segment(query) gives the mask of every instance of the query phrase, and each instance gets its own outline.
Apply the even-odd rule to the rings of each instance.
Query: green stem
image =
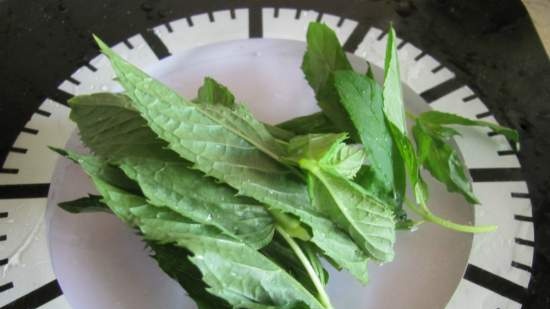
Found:
[[[406,198],[404,199],[405,203],[408,207],[410,209],[416,214],[421,217],[423,218],[425,212],[419,208],[413,203],[411,202]]]
[[[319,301],[323,304],[325,308],[329,309],[333,309],[329,298],[324,289],[324,287],[311,264],[300,247],[284,229],[277,225],[276,229],[289,245],[303,265],[307,272],[315,287],[318,292]]]
[[[405,109],[406,116],[412,120],[416,120],[418,117],[412,113],[406,110]]]
[[[426,220],[456,231],[468,233],[483,233],[495,231],[498,227],[494,225],[476,226],[458,224],[434,215],[431,213],[427,213],[424,217]]]
[[[311,237],[310,233],[304,228],[299,220],[291,216],[280,211],[273,209],[268,210],[275,220],[276,224],[288,234],[292,237],[297,238],[303,241],[310,241]]]
[[[434,223],[446,228],[457,231],[467,233],[483,233],[495,231],[498,227],[494,225],[478,226],[466,225],[458,224],[448,220],[444,219],[433,214],[425,204],[419,205],[422,207],[420,208],[416,205],[407,199],[405,200],[406,205],[415,213],[420,216],[426,221]]]

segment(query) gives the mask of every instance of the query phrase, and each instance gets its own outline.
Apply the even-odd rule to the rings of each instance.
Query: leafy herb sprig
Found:
[[[240,308],[331,309],[332,305],[325,291],[328,275],[321,262],[324,258],[339,269],[347,269],[359,282],[368,283],[367,261],[387,262],[393,260],[396,229],[410,229],[425,221],[463,232],[483,232],[494,230],[493,226],[471,226],[450,222],[433,214],[428,207],[429,193],[420,170],[425,169],[451,191],[461,193],[469,203],[478,203],[471,186],[467,170],[449,140],[460,133],[453,126],[485,126],[515,142],[519,139],[515,131],[489,123],[435,111],[409,116],[414,122],[412,133],[415,144],[410,139],[405,120],[407,113],[403,104],[394,29],[389,30],[383,84],[378,84],[370,69],[365,75],[354,71],[333,31],[322,23],[310,23],[307,35],[307,49],[303,59],[302,69],[316,96],[321,112],[272,126],[258,122],[226,87],[207,77],[194,100],[186,99],[124,60],[97,38],[98,45],[108,58],[125,92],[121,94],[101,93],[75,97],[70,100],[71,118],[78,125],[83,143],[92,151],[91,156],[60,149],[54,150],[77,163],[91,178],[99,193],[59,205],[70,212],[109,211],[140,232],[163,270],[182,285],[201,309]],[[403,209],[403,203],[419,216],[421,221],[412,221]],[[405,197],[407,185],[413,190],[414,202]]]

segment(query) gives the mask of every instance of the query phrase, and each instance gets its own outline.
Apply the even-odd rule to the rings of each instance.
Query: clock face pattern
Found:
[[[46,208],[50,181],[58,156],[47,149],[48,145],[63,147],[76,127],[68,118],[69,110],[62,100],[74,95],[114,90],[117,86],[107,59],[102,55],[98,55],[65,79],[58,87],[61,98],[46,98],[18,136],[0,171],[0,308],[34,308],[53,309],[70,308],[57,281],[51,265],[48,245]],[[483,128],[459,128],[463,136],[455,140],[472,175],[474,191],[482,203],[475,209],[475,224],[497,224],[500,228],[494,233],[474,235],[471,252],[464,275],[446,308],[451,309],[476,308],[499,309],[514,309],[521,308],[531,276],[534,247],[534,234],[531,202],[516,154],[506,139]],[[308,22],[319,20],[333,27],[346,50],[382,68],[387,34],[382,30],[347,18],[319,12],[285,8],[242,8],[195,15],[158,25],[153,31],[134,35],[113,46],[114,50],[139,67],[151,66],[165,58],[187,51],[195,47],[223,41],[250,38],[270,38],[304,40]],[[403,82],[420,95],[431,108],[464,116],[497,122],[484,104],[467,85],[461,85],[453,73],[435,59],[409,42],[398,40],[398,46]]]

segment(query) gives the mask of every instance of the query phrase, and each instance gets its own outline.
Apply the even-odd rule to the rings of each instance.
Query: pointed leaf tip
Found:
[[[68,157],[69,154],[65,149],[59,148],[52,146],[47,146],[49,149],[57,153],[62,156],[67,157]]]
[[[77,162],[78,160],[78,154],[70,150],[59,148],[52,146],[48,146],[49,149],[57,153],[63,157],[68,159],[74,162]]]
[[[100,49],[104,54],[108,55],[112,54],[112,51],[109,46],[96,35],[94,34],[91,35]]]
[[[68,159],[74,162],[78,163],[81,158],[86,157],[86,155],[81,154],[69,149],[57,148],[52,146],[48,146],[51,150]]]
[[[77,102],[79,100],[75,99],[78,97],[76,96],[75,96],[71,97],[71,98],[67,100],[67,104],[72,108]]]

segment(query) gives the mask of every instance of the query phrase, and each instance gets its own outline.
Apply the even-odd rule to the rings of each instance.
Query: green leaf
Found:
[[[312,244],[308,242],[299,242],[300,245],[317,275],[317,276],[323,285],[327,285],[329,278],[329,274],[323,266],[319,256],[321,252],[317,247]]]
[[[324,24],[316,22],[311,22],[308,27],[306,36],[307,44],[307,49],[303,59],[302,68],[309,83],[316,94],[324,88],[330,86],[329,79],[333,71],[338,70],[351,70],[352,68],[342,48],[334,31]]]
[[[346,230],[361,248],[376,260],[384,262],[393,260],[393,245],[395,241],[395,224],[391,209],[376,199],[370,196],[359,186],[346,178],[332,163],[339,152],[347,146],[342,142],[347,138],[346,134],[318,134],[294,137],[289,143],[289,153],[294,161],[299,163],[300,167],[309,172],[308,183],[310,194],[313,198],[314,204],[342,228]],[[354,170],[358,170],[362,163],[361,159]]]
[[[202,275],[199,269],[189,260],[190,252],[186,249],[169,244],[162,244],[152,241],[147,241],[147,244],[153,251],[152,257],[156,260],[160,268],[183,287],[191,298],[195,301],[200,309],[228,309],[232,308],[226,301],[207,292],[207,286],[202,280]]]
[[[311,263],[311,259],[307,256],[303,249],[298,242],[293,239],[289,234],[279,227],[277,227],[276,230],[281,237],[282,237],[292,250],[300,261],[307,273],[317,292],[317,298],[322,305],[328,309],[333,309],[331,302],[325,290],[325,284],[321,280],[315,268]]]
[[[320,23],[313,22],[309,24],[307,35],[307,49],[301,66],[307,80],[314,91],[319,105],[326,117],[330,119],[335,126],[341,131],[354,135],[354,130],[345,111],[338,101],[338,96],[333,85],[333,78],[332,73],[337,70],[351,70],[352,68],[341,46],[335,33],[327,25]]]
[[[236,308],[275,308],[287,306],[291,307],[297,305],[300,301],[306,304],[312,309],[326,309],[319,302],[306,288],[274,262],[259,252],[239,242],[235,242],[214,231],[206,231],[198,234],[190,224],[158,219],[145,219],[141,226],[145,236],[151,239],[166,242],[174,242],[178,245],[184,247],[194,254],[190,259],[201,271],[205,283],[209,286],[208,291],[213,294],[226,300]]]
[[[327,255],[360,279],[364,276],[367,258],[349,237],[329,220],[323,217],[311,204],[305,184],[298,179],[293,172],[264,151],[267,146],[260,149],[250,142],[250,137],[237,130],[233,130],[231,125],[226,126],[227,121],[226,117],[234,117],[229,112],[216,116],[217,122],[205,115],[201,107],[209,104],[196,105],[182,98],[176,93],[144,73],[118,56],[103,43],[97,39],[101,48],[110,59],[118,79],[132,99],[132,105],[147,121],[149,126],[159,137],[168,142],[168,147],[184,158],[194,163],[197,169],[230,185],[244,195],[249,196],[274,209],[294,215],[312,229],[312,241]],[[217,110],[222,110],[225,106],[218,106]]]
[[[276,127],[282,129],[292,132],[296,135],[310,134],[315,133],[334,133],[338,131],[329,119],[322,112],[318,112],[309,115],[297,117],[286,121],[277,125]]]
[[[383,95],[384,99],[384,113],[388,121],[402,134],[406,135],[405,114],[401,86],[399,63],[395,39],[396,35],[394,29],[390,25],[390,29],[388,33],[384,70],[385,75],[384,76]]]
[[[297,136],[289,141],[288,148],[289,157],[287,159],[297,163],[303,158],[311,159],[316,161],[325,168],[342,176],[349,179],[353,178],[365,161],[366,155],[361,145],[347,145],[342,142],[347,139],[347,134],[342,133],[340,134],[310,134]]]
[[[198,103],[221,104],[230,107],[234,107],[236,103],[234,95],[223,85],[219,83],[210,77],[206,77],[203,84],[198,91],[198,96],[196,100]]]
[[[218,125],[226,130],[230,131],[272,158],[281,162],[281,158],[285,155],[285,149],[269,132],[262,123],[255,119],[250,112],[247,107],[241,104],[237,104],[231,109],[225,107],[206,104],[199,104],[196,110],[202,114],[207,116],[211,122]],[[192,103],[188,102],[189,107],[195,107]]]
[[[350,181],[324,170],[316,162],[309,160],[302,160],[300,165],[314,176],[310,178],[310,189],[318,206],[334,220],[342,228],[347,230],[356,243],[374,259],[381,262],[391,261],[394,255],[393,246],[395,239],[395,224],[391,210],[383,204],[367,195],[362,188]]]
[[[388,122],[394,142],[402,157],[405,164],[405,168],[415,196],[417,203],[422,205],[427,203],[428,199],[428,189],[420,173],[420,165],[416,156],[415,150],[407,135],[402,134],[394,125]]]
[[[339,269],[346,269],[359,281],[365,285],[368,281],[368,269],[367,265],[368,257],[359,246],[352,241],[349,235],[346,234],[330,220],[320,216],[312,216],[303,221],[307,223],[312,228],[313,234],[311,242],[316,245],[327,259],[329,259],[334,266]]]
[[[183,287],[189,295],[192,298],[199,304],[199,308],[207,309],[232,308],[225,301],[211,294],[206,291],[206,286],[201,278],[202,276],[198,268],[188,260],[190,253],[183,248],[172,245],[160,244],[153,241],[146,241],[147,245],[153,250],[152,256],[157,262],[160,268]],[[65,210],[74,213],[105,212],[112,213],[110,209],[102,200],[102,196],[93,195],[68,202],[58,204]]]
[[[67,158],[80,165],[84,171],[88,174],[92,173],[105,180],[117,187],[124,190],[137,195],[142,195],[141,190],[137,184],[116,167],[108,163],[103,159],[88,155],[81,155],[73,151],[52,147],[48,147],[53,151]]]
[[[202,280],[200,274],[195,266],[191,264],[187,256],[177,256],[178,260],[171,260],[180,250],[173,249],[173,246],[155,244],[149,238],[143,226],[152,220],[165,220],[169,219],[187,226],[186,231],[196,234],[215,233],[222,234],[214,228],[205,225],[194,223],[164,208],[156,207],[147,204],[144,198],[130,194],[111,185],[99,178],[92,176],[94,183],[102,195],[106,204],[114,211],[117,216],[133,226],[138,226],[145,235],[146,241],[148,245],[157,250],[154,257],[158,262],[160,267],[169,275],[175,279],[185,288],[187,292],[198,304],[204,308],[227,308],[225,301],[209,294],[208,288]],[[160,238],[155,240],[159,242],[163,242]],[[170,234],[177,231],[169,231]]]
[[[90,196],[60,203],[57,205],[66,211],[72,213],[89,213],[102,212],[111,213],[110,209],[101,201],[101,196],[95,195],[88,195]]]
[[[396,45],[396,38],[395,30],[390,26],[387,42],[386,55],[384,68],[385,72],[383,89],[384,107],[383,109],[387,125],[391,134],[394,144],[398,151],[404,163],[406,172],[408,175],[416,199],[419,204],[426,204],[428,197],[428,192],[427,187],[420,174],[419,164],[418,164],[415,151],[413,146],[407,135],[407,129],[405,119],[405,110],[402,95],[399,62]],[[394,166],[398,172],[400,167],[394,165]],[[394,164],[400,164],[394,160]]]
[[[205,77],[203,84],[198,91],[198,97],[193,101],[196,103],[217,104],[221,104],[231,108],[235,108],[235,97],[228,88],[210,77]],[[265,123],[263,124],[269,133],[275,138],[284,141],[286,141],[294,136],[295,134],[289,131]]]
[[[198,130],[202,132],[186,132],[193,135],[204,132],[214,135],[223,136],[217,132],[223,130],[258,149],[262,152],[275,160],[279,160],[285,149],[269,133],[263,124],[254,118],[246,107],[241,104],[236,104],[232,107],[218,104],[196,104],[180,96],[174,91],[157,81],[126,61],[115,53],[96,36],[96,41],[104,54],[110,59],[112,67],[131,100],[133,107],[146,119],[150,126],[163,140],[165,137],[158,132],[160,126],[154,124],[151,117],[155,117],[158,122],[163,122],[163,129],[169,128],[172,135],[185,130]],[[181,121],[180,116],[193,118],[193,123]],[[230,144],[232,141],[227,140],[222,142]],[[203,127],[197,128],[200,122]],[[208,123],[208,128],[203,126]],[[150,104],[156,100],[156,104]],[[242,145],[233,145],[239,147]]]
[[[469,180],[466,168],[460,159],[456,150],[441,137],[442,135],[448,137],[448,133],[437,132],[437,127],[433,128],[423,125],[423,122],[419,118],[413,128],[413,132],[417,147],[418,156],[421,164],[438,180],[446,185],[449,192],[458,192],[462,194],[467,201],[473,204],[479,203],[472,189],[472,186]]]
[[[335,75],[335,86],[338,91],[342,104],[349,115],[358,133],[360,140],[363,145],[373,171],[368,182],[364,183],[366,188],[370,191],[392,196],[394,204],[400,204],[405,190],[400,185],[406,175],[398,168],[394,170],[394,165],[403,165],[401,156],[394,144],[391,133],[385,121],[384,110],[383,90],[375,80],[352,71],[337,71]]]
[[[447,113],[436,111],[430,111],[421,114],[419,118],[425,125],[430,126],[454,125],[473,126],[478,126],[485,127],[489,128],[498,134],[501,134],[511,141],[518,142],[519,136],[517,131],[509,128],[503,127],[493,123],[485,121],[468,119],[455,114]]]
[[[445,141],[456,135],[460,135],[460,133],[451,127],[445,127],[442,125],[455,125],[488,127],[498,134],[501,134],[513,142],[518,142],[518,135],[517,131],[484,121],[467,119],[457,115],[453,114],[435,111],[430,111],[424,113],[417,117],[415,126],[413,132],[417,145],[417,152],[422,165],[437,179],[446,185],[449,191],[461,193],[468,202],[475,204],[479,203],[473,192],[466,167],[462,163],[456,150]]]
[[[194,223],[164,207],[156,207],[148,204],[142,196],[135,195],[124,190],[117,186],[118,177],[110,177],[111,173],[105,173],[104,170],[116,171],[117,169],[99,158],[77,154],[71,151],[62,151],[58,151],[78,163],[91,178],[102,197],[101,201],[96,202],[107,205],[117,217],[131,226],[138,227],[146,220],[157,219],[172,220],[186,225],[188,230],[198,234],[211,233],[219,233],[215,228],[204,225]],[[155,251],[154,257],[165,272],[180,283],[201,308],[210,309],[229,308],[226,302],[206,292],[207,287],[201,279],[201,275],[196,266],[188,260],[188,254],[185,250],[169,245],[164,245],[156,241],[146,240],[147,244]]]
[[[96,94],[76,96],[68,101],[71,110],[70,117],[78,126],[81,139],[85,145],[89,147],[93,153],[107,157],[118,158],[130,155],[147,157],[149,153],[165,147],[166,143],[158,138],[146,125],[146,123],[132,106],[129,98],[124,94],[101,93]]]
[[[72,151],[52,148],[55,151],[80,165],[84,172],[91,178],[94,183],[96,188],[103,197],[101,201],[107,205],[115,215],[125,222],[132,226],[136,225],[137,218],[131,213],[130,208],[147,205],[143,197],[125,190],[120,184],[124,184],[132,181],[121,171],[100,158],[88,155],[82,155]]]
[[[348,179],[353,179],[362,167],[365,162],[366,162],[367,156],[362,145],[348,145],[340,143],[337,148],[330,156],[326,157],[319,163],[325,166],[331,166],[333,170],[342,176]]]
[[[373,196],[376,196],[385,201],[389,203],[393,203],[393,192],[388,190],[385,184],[376,176],[374,168],[370,165],[363,165],[358,172],[355,178],[354,177],[354,182],[362,187]]]
[[[193,101],[197,103],[218,104],[222,104],[226,106],[231,108],[235,108],[235,96],[230,92],[228,88],[211,78],[206,77],[203,84],[199,89],[198,93],[198,97]],[[264,123],[264,125],[267,130],[273,137],[282,141],[287,141],[295,135],[293,132],[285,130],[281,128]]]
[[[252,199],[236,195],[236,191],[225,185],[219,184],[212,179],[206,178],[199,171],[191,170],[191,165],[173,152],[165,149],[168,145],[158,138],[147,126],[146,122],[135,109],[128,108],[129,99],[122,95],[99,94],[76,97],[71,100],[71,117],[78,124],[83,142],[97,154],[109,159],[119,166],[129,177],[137,182],[150,202],[155,205],[168,207],[176,212],[197,222],[218,227],[228,235],[244,241],[257,249],[269,243],[274,231],[274,223],[270,215],[262,205]],[[125,119],[121,124],[115,119]]]
[[[266,128],[272,136],[276,138],[277,139],[284,141],[288,141],[289,140],[296,135],[294,132],[275,126],[268,124],[264,124]]]
[[[172,161],[163,160],[160,156],[149,158],[129,157],[122,160],[120,166],[129,177],[137,181],[151,204],[159,206],[165,206],[182,215],[202,224],[214,226],[233,238],[241,240],[254,248],[260,248],[269,243],[274,232],[274,222],[271,216],[262,205],[252,199],[242,196],[236,196],[236,191],[227,186],[215,183],[212,179],[205,178],[203,174],[190,168],[188,164],[178,158]]]
[[[288,145],[288,149],[289,159],[298,162],[301,158],[306,158],[318,161],[324,158],[332,157],[339,148],[343,141],[347,139],[347,133],[342,133],[340,134],[312,134],[296,136],[295,138],[291,139]]]
[[[364,165],[359,171],[354,180],[354,182],[364,188],[368,195],[375,197],[390,207],[394,215],[397,229],[409,229],[413,227],[414,223],[413,221],[409,219],[407,214],[402,207],[402,201],[396,199],[393,191],[387,191],[387,189],[375,175],[375,173],[372,167],[368,165]],[[404,170],[402,175],[405,175]],[[404,169],[403,165],[400,166]],[[403,188],[405,185],[403,182]]]
[[[277,233],[272,242],[261,250],[262,253],[290,274],[313,294],[317,294],[317,291],[307,272],[304,268],[303,265],[294,252],[280,235]],[[306,242],[299,242],[301,248],[307,255],[311,265],[313,265],[317,275],[321,282],[326,285],[328,278],[328,272],[323,268],[319,259],[316,255],[314,250],[310,244]]]
[[[389,190],[381,179],[377,175],[371,165],[364,165],[359,171],[354,181],[365,189],[371,196],[375,196],[382,200],[393,207],[397,214],[405,214],[402,210],[402,205],[405,193],[406,185],[406,170],[398,148],[394,145],[393,153],[400,159],[393,162],[393,171],[396,176],[394,179],[394,190]]]
[[[162,245],[163,239],[155,239],[152,241],[144,227],[153,220],[160,220],[164,221],[171,220],[177,224],[186,226],[186,232],[199,235],[204,234],[223,234],[212,227],[192,222],[166,209],[149,205],[144,198],[129,194],[105,182],[101,179],[92,176],[94,183],[103,196],[105,201],[111,209],[124,209],[124,211],[115,211],[118,217],[130,223],[133,226],[138,226],[143,233],[148,245],[152,247],[155,252],[154,257],[165,272],[176,280],[185,288],[187,292],[197,303],[202,308],[216,309],[219,308],[229,308],[228,304],[223,300],[211,294],[208,290],[197,267],[190,262],[187,254],[172,245]],[[178,232],[177,228],[173,230],[165,231],[167,236]],[[120,217],[120,213],[131,214],[131,219],[125,216]]]

